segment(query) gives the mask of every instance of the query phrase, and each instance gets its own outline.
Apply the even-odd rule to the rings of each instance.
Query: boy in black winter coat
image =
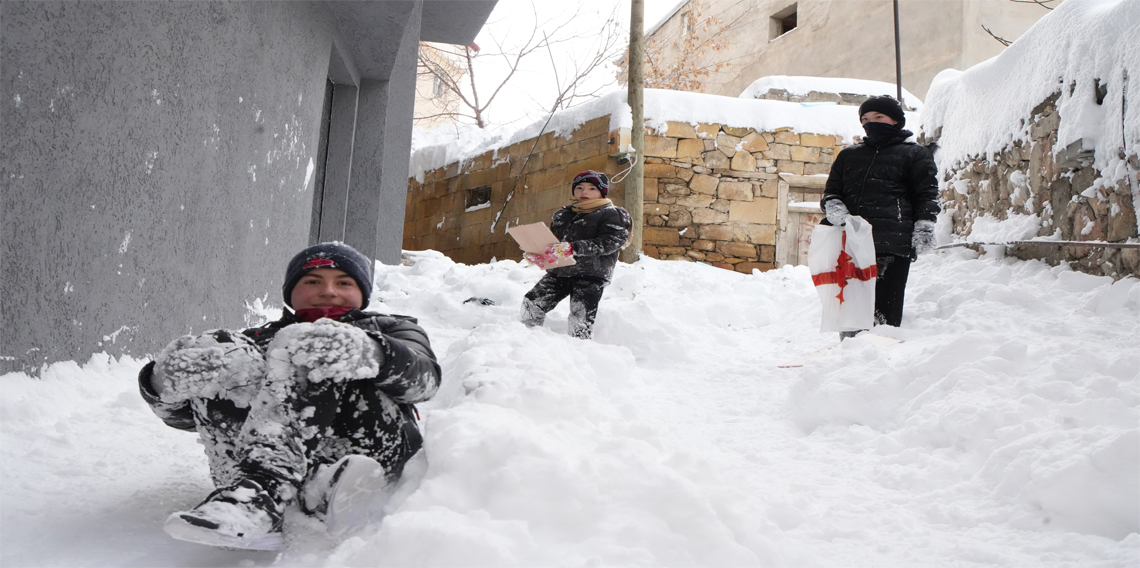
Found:
[[[139,373],[140,394],[167,425],[198,433],[205,447],[216,491],[193,510],[172,513],[163,528],[175,538],[209,545],[266,550],[281,548],[283,508],[296,498],[304,511],[325,519],[334,534],[367,519],[373,501],[396,481],[408,459],[423,445],[411,404],[431,399],[440,384],[440,370],[425,333],[412,317],[364,312],[371,290],[371,262],[357,251],[342,243],[323,243],[305,249],[290,261],[282,293],[290,308],[277,322],[238,332],[216,330],[175,340]]]
[[[577,175],[571,184],[575,202],[554,212],[550,229],[561,242],[549,246],[543,255],[527,253],[523,256],[541,268],[560,259],[572,257],[576,263],[572,265],[549,269],[540,281],[524,296],[521,321],[529,327],[541,326],[547,313],[569,294],[570,300],[569,334],[580,339],[590,339],[599,303],[606,285],[612,276],[621,248],[628,242],[632,221],[630,215],[623,208],[617,207],[608,199],[609,179],[604,173],[588,170]]]
[[[876,323],[897,326],[901,324],[906,284],[911,260],[933,248],[936,217],[940,210],[938,202],[937,169],[930,152],[924,146],[905,141],[914,133],[903,129],[905,116],[899,103],[889,95],[868,98],[859,108],[859,115],[866,134],[862,143],[843,149],[833,163],[821,203],[829,224],[844,225],[849,215],[861,216],[871,224],[876,253],[877,271],[875,313]],[[858,332],[843,332],[840,336],[849,337]]]

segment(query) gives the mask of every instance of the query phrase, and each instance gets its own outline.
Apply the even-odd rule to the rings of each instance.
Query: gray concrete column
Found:
[[[416,62],[421,19],[419,11],[414,11],[404,28],[394,66],[387,80],[362,79],[358,99],[356,129],[344,240],[368,256],[387,264],[400,263],[414,100]]]

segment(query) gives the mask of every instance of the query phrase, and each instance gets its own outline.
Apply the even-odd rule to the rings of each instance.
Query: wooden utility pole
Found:
[[[899,18],[899,5],[898,0],[893,0],[894,18],[895,57],[896,67],[896,75],[897,99],[901,105],[903,104],[902,89],[901,64],[900,29]]]
[[[632,111],[631,141],[633,162],[632,169],[624,180],[625,196],[625,207],[632,219],[632,225],[629,245],[621,252],[621,260],[628,263],[636,262],[642,249],[642,240],[644,220],[643,206],[644,196],[643,178],[644,166],[643,69],[645,56],[644,41],[644,12],[643,0],[631,0],[630,36],[627,101]]]

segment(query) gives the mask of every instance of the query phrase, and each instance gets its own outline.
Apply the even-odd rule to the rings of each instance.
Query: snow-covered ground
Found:
[[[95,356],[83,364],[57,363],[38,380],[17,373],[0,377],[0,562],[2,566],[865,566],[1140,566],[1140,282],[1095,277],[1033,262],[989,258],[960,250],[924,257],[913,267],[903,328],[875,330],[906,341],[888,347],[861,336],[811,357],[803,368],[778,369],[781,362],[837,343],[834,334],[818,334],[819,303],[804,266],[746,276],[697,264],[650,260],[620,266],[599,314],[595,342],[565,336],[567,307],[559,306],[542,330],[528,330],[514,320],[521,297],[541,273],[510,261],[463,267],[433,252],[410,254],[415,266],[379,267],[373,308],[417,316],[430,333],[446,374],[440,395],[421,407],[427,449],[412,463],[384,521],[340,542],[325,535],[321,524],[292,511],[287,517],[288,547],[282,554],[229,551],[173,541],[160,527],[169,512],[195,505],[210,490],[204,458],[193,434],[166,428],[148,409],[135,390],[134,375],[143,361]],[[471,296],[492,298],[496,307],[461,303]]]

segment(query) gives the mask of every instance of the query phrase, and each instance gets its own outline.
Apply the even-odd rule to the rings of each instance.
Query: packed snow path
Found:
[[[860,336],[812,357],[803,368],[779,369],[777,364],[836,343],[835,334],[818,334],[819,303],[804,267],[745,276],[695,264],[649,260],[621,266],[604,297],[593,342],[566,337],[566,303],[551,314],[544,330],[528,330],[515,321],[522,295],[541,273],[510,261],[463,267],[435,253],[411,253],[412,266],[379,267],[372,309],[414,315],[429,332],[444,369],[444,386],[435,401],[421,406],[427,449],[411,465],[384,521],[340,542],[325,535],[321,524],[294,512],[287,516],[288,548],[280,554],[218,550],[172,540],[160,528],[167,513],[195,505],[210,490],[204,458],[193,434],[168,429],[144,406],[133,379],[142,361],[95,356],[86,364],[55,364],[38,380],[17,373],[0,378],[0,566],[24,566],[989,566],[1140,566],[1140,283],[1093,277],[1035,262],[982,258],[960,251],[924,257],[913,267],[903,328],[873,331],[905,340],[887,347]],[[496,307],[461,303],[471,296],[492,298]]]

